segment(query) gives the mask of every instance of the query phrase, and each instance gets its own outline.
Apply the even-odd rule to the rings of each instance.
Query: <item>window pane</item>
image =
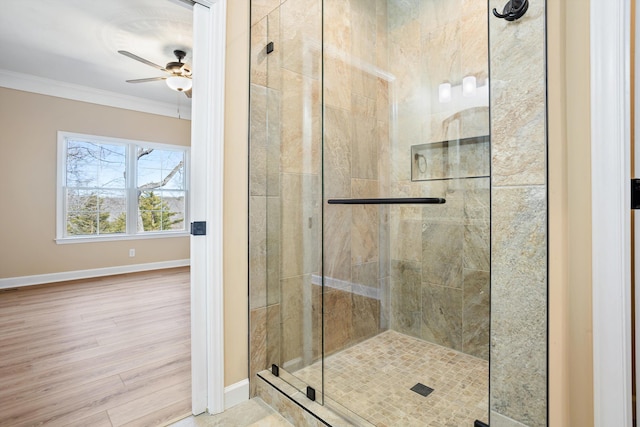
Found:
[[[163,174],[161,169],[148,168],[138,167],[138,187],[142,189],[151,189],[158,188],[162,182]]]
[[[106,220],[99,222],[99,234],[107,234],[126,233],[126,212],[113,211],[109,211],[109,216]]]
[[[96,212],[80,211],[78,212],[68,212],[67,219],[67,235],[93,235],[97,234],[97,227],[98,221]]]
[[[163,211],[163,215],[166,217],[165,222],[169,227],[170,230],[184,230],[186,226],[184,221],[185,215],[185,191],[162,191],[162,198],[168,208]]]
[[[172,211],[185,213],[185,192],[181,191],[163,191],[162,194],[164,200]]]
[[[95,159],[99,156],[98,152],[100,147],[96,144],[81,141],[67,140],[66,167],[66,181],[67,187],[95,187],[97,184],[97,165]]]
[[[67,187],[92,187],[125,188],[125,182],[126,146],[120,145],[102,144],[77,140],[67,140],[66,170],[66,180]]]
[[[101,201],[100,210],[104,211],[113,212],[115,211],[122,212],[126,211],[126,190],[103,190],[99,192],[99,196]]]
[[[100,192],[100,197],[101,203],[99,207],[102,214],[99,229],[100,234],[126,233],[126,211],[127,207],[126,196],[126,191],[122,190],[118,191],[114,190],[104,190]]]
[[[184,217],[182,213],[178,212],[162,212],[163,220],[163,224],[165,224],[165,230],[184,230]]]
[[[71,188],[67,190],[66,208],[68,212],[79,211],[97,212],[98,201],[96,193],[91,190],[79,190]]]
[[[142,147],[138,147],[137,152],[137,167],[138,171],[137,176],[137,182],[139,190],[151,190],[159,188],[181,189],[185,189],[184,164],[184,151],[170,150],[165,150]]]
[[[185,188],[184,167],[180,167],[175,174],[166,184],[163,188],[165,189],[178,190],[184,190]]]
[[[99,171],[98,186],[104,188],[125,188],[126,184],[126,177],[125,173],[126,169],[126,155],[124,151],[124,147],[116,146],[118,150],[114,151],[110,148],[113,146],[103,146],[103,157],[99,164]]]
[[[66,227],[68,235],[92,235],[118,233],[122,233],[126,232],[126,193],[124,190],[116,191],[94,191],[67,189],[67,216]]]
[[[185,204],[184,197],[184,192],[168,192],[160,190],[156,191],[148,191],[142,192],[138,201],[139,223],[139,231],[150,232],[172,230],[184,230],[184,208]]]

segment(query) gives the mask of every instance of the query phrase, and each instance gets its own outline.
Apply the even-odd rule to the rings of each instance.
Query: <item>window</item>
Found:
[[[186,234],[188,185],[187,180],[188,147],[59,132],[58,137],[58,199],[57,238],[58,242],[73,241],[90,241],[124,238],[181,235]]]

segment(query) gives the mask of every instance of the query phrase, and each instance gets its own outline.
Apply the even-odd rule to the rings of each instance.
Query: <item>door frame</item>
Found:
[[[632,424],[631,361],[631,318],[630,199],[630,71],[630,0],[590,0],[591,120],[592,250],[594,417],[594,426],[627,426]]]
[[[219,413],[224,410],[224,350],[223,285],[223,208],[224,138],[225,54],[226,50],[226,10],[227,0],[195,0],[193,6],[194,16],[193,51],[193,67],[196,71],[193,78],[191,137],[191,218],[195,221],[206,221],[206,236],[190,236],[191,272],[191,341],[192,381],[192,412],[197,415],[204,412]]]

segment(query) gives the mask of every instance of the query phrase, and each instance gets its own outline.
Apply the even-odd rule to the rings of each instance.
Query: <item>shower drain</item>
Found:
[[[435,390],[421,383],[417,383],[417,384],[413,386],[410,390],[415,392],[425,397],[426,397]]]

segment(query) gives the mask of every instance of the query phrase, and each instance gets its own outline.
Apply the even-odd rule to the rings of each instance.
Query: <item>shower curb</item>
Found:
[[[372,424],[354,415],[348,417],[340,415],[329,408],[314,401],[309,400],[305,394],[280,378],[275,376],[267,369],[256,374],[257,378],[257,396],[279,413],[288,421],[296,426],[301,425],[312,427],[374,427]]]

